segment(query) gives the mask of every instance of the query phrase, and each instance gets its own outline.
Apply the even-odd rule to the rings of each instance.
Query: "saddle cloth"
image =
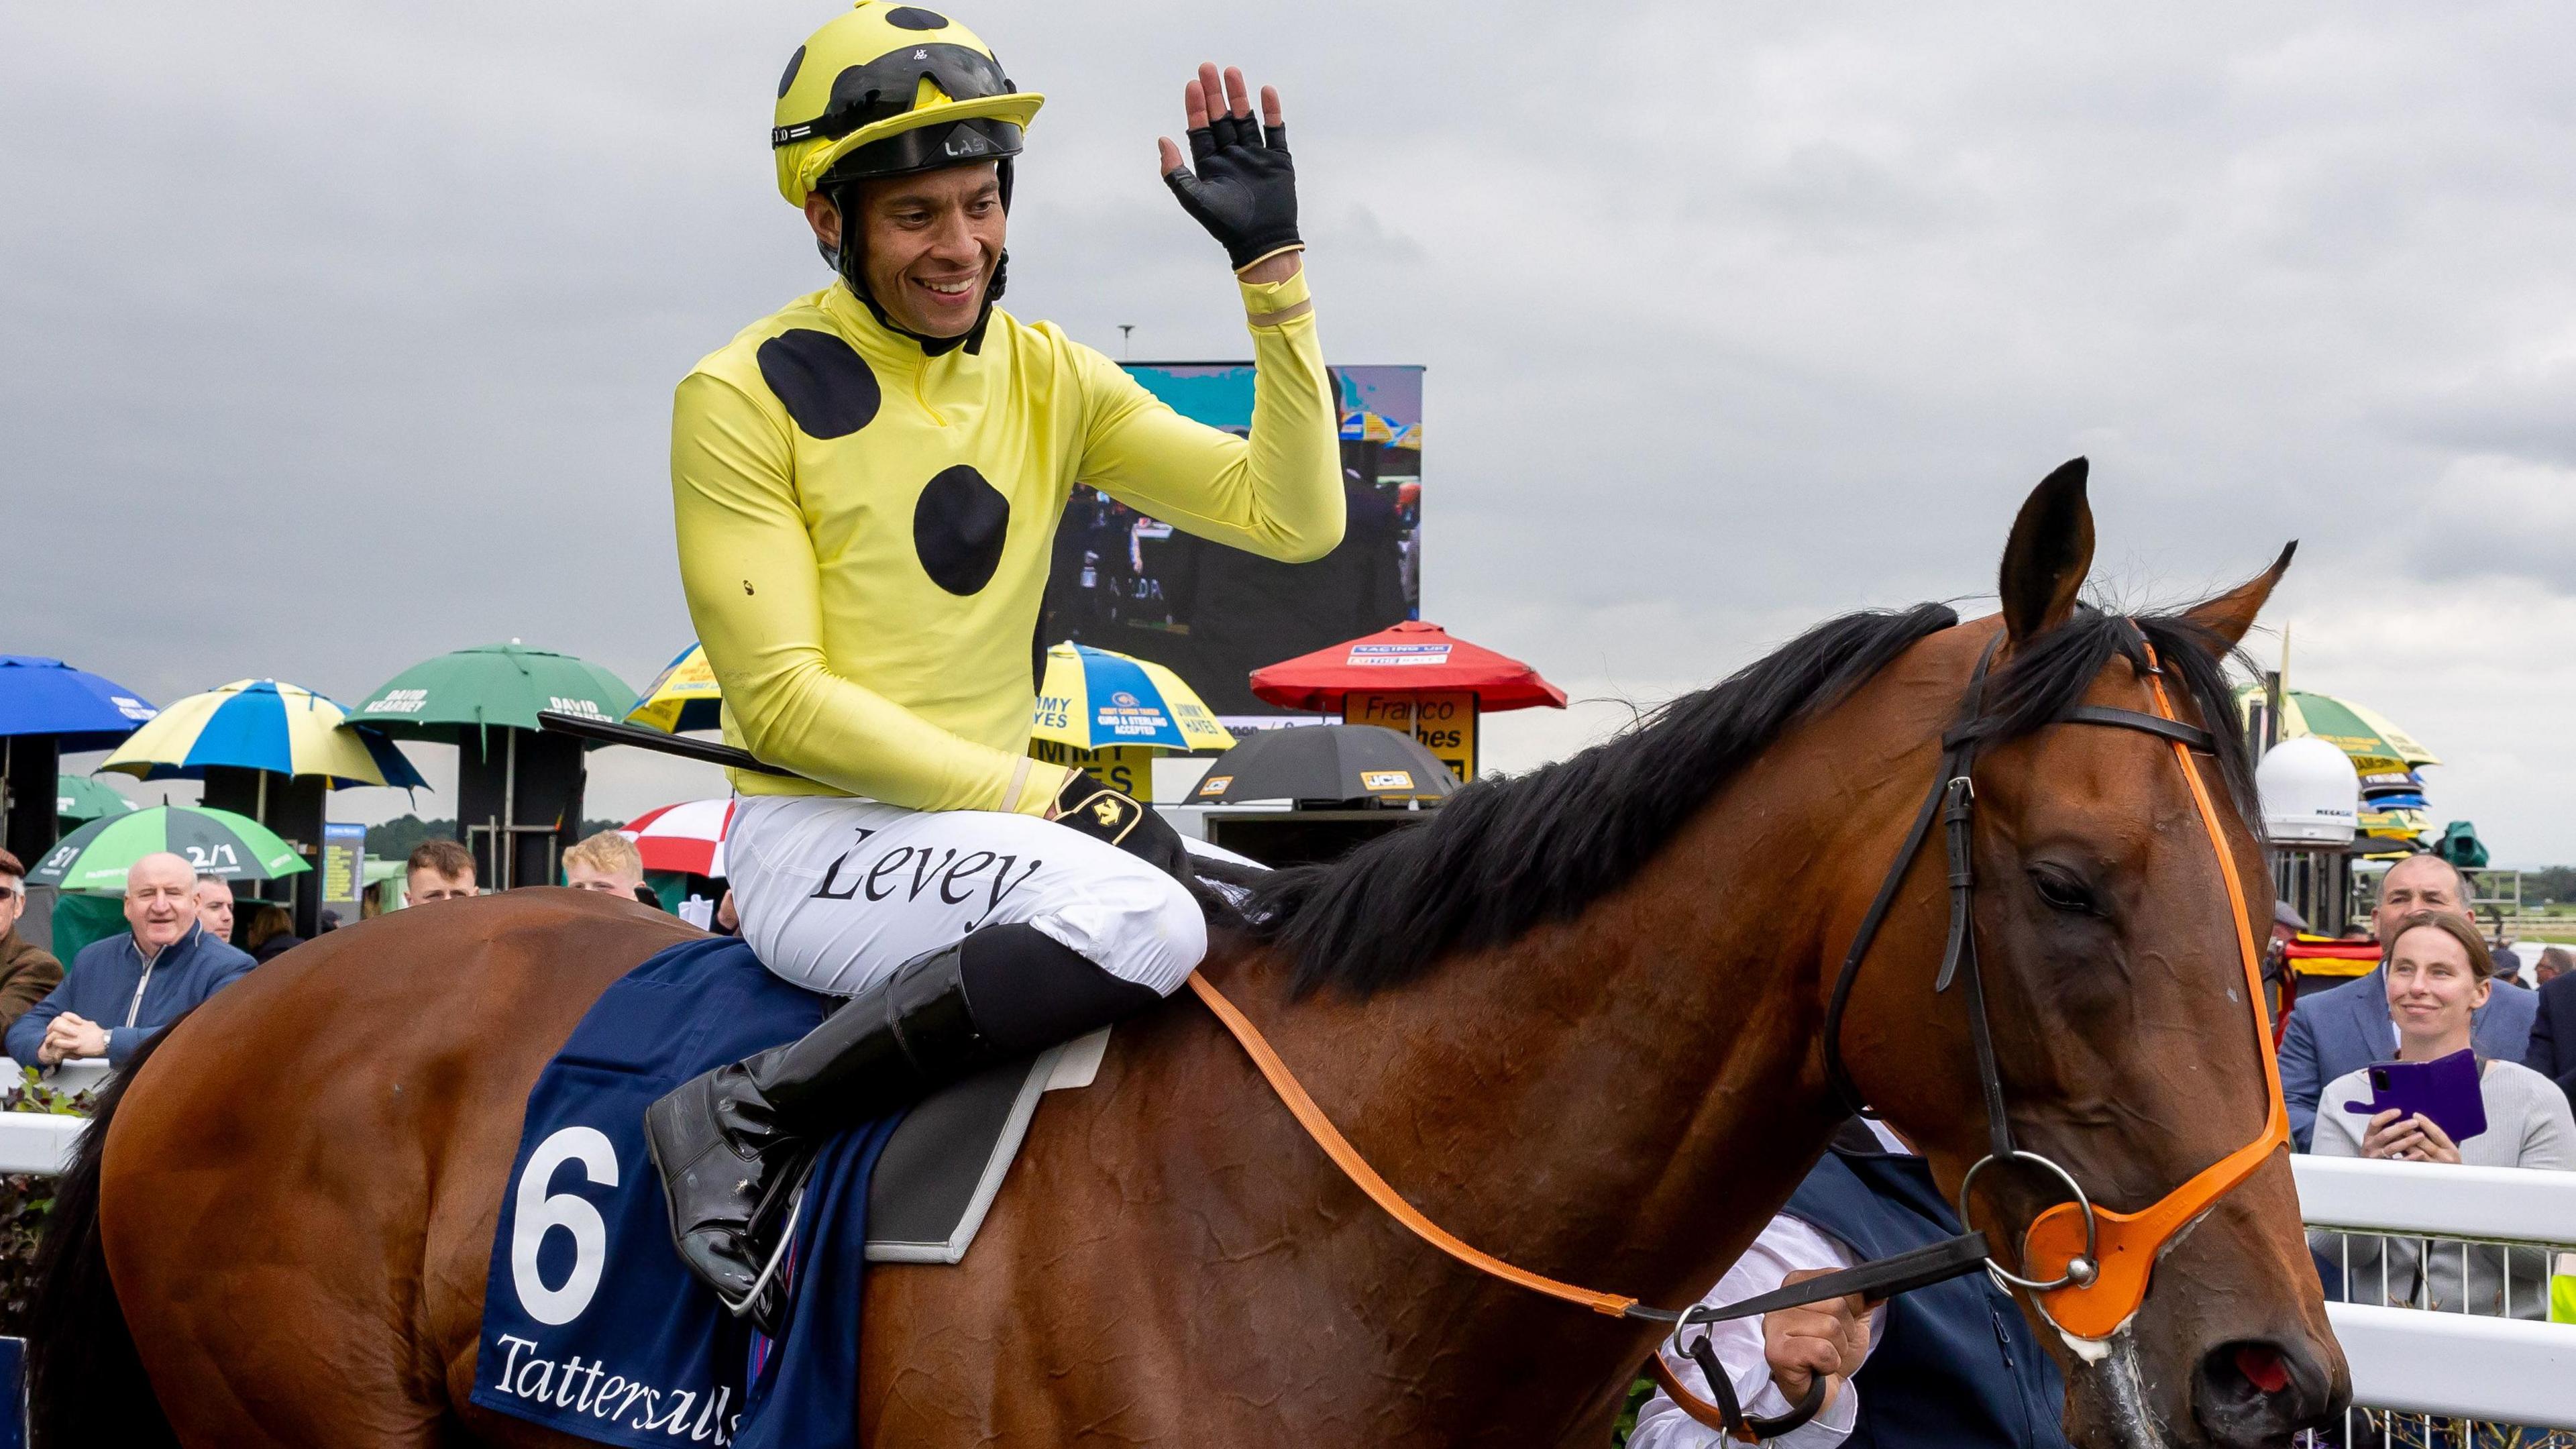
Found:
[[[787,1263],[794,1303],[783,1344],[758,1340],[682,1267],[671,1246],[665,1205],[642,1139],[642,1113],[653,1100],[698,1073],[804,1034],[833,1003],[769,974],[739,940],[686,942],[646,961],[603,993],[531,1090],[490,1260],[473,1403],[580,1437],[616,1445],[841,1443],[851,1434],[863,1262],[955,1263],[965,1255],[1047,1089],[1089,1084],[1105,1049],[1106,1031],[962,1082],[900,1116],[848,1132],[818,1156]]]

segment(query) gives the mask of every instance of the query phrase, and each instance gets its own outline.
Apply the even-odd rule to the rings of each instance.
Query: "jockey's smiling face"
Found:
[[[871,295],[892,320],[907,330],[925,337],[954,337],[970,331],[981,312],[985,293],[1003,251],[1006,223],[996,163],[984,162],[910,175],[866,181],[860,190],[862,267]],[[809,221],[825,247],[838,247],[844,217],[819,191],[806,202]]]

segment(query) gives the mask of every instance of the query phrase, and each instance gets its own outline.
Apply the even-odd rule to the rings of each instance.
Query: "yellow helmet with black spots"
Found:
[[[1020,153],[1022,132],[1043,103],[1043,95],[1016,90],[989,48],[967,28],[935,10],[877,0],[861,0],[852,11],[822,26],[793,55],[781,80],[771,137],[780,192],[799,208],[830,172],[845,178],[900,175],[986,160],[1003,160]]]

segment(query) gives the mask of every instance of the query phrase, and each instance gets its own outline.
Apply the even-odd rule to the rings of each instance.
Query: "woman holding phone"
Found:
[[[2312,1151],[2317,1155],[2527,1169],[2576,1170],[2576,1119],[2556,1084],[2513,1061],[2482,1059],[2475,1061],[2486,1129],[2459,1142],[2423,1112],[2355,1111],[2375,1098],[2368,1068],[2331,1081],[2321,1094]],[[2388,1304],[2538,1319],[2546,1317],[2548,1276],[2545,1250],[2433,1241],[2429,1271],[2423,1266],[2425,1240],[2318,1233],[2311,1240],[2326,1261],[2343,1265],[2348,1298],[2369,1302],[2371,1285]],[[2430,1061],[2471,1049],[2471,1014],[2489,998],[2494,968],[2489,949],[2469,922],[2448,913],[2425,911],[2405,916],[2383,947],[2382,970],[2398,1062]]]

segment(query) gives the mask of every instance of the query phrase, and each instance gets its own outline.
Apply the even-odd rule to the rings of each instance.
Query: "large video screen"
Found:
[[[1384,365],[1329,368],[1341,407],[1341,449],[1348,522],[1343,543],[1325,558],[1304,564],[1282,564],[1187,534],[1086,487],[1077,487],[1060,524],[1038,637],[1040,647],[1068,640],[1149,659],[1172,668],[1230,724],[1258,725],[1284,713],[1252,696],[1247,678],[1254,669],[1420,617],[1421,366]],[[1185,417],[1239,434],[1249,434],[1255,377],[1250,363],[1126,363],[1130,375]]]

